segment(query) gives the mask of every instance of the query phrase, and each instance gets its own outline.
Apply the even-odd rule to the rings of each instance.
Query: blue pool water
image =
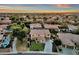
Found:
[[[7,45],[8,47],[10,40],[9,36],[7,36],[5,40],[5,38],[3,38],[2,47],[6,48]]]

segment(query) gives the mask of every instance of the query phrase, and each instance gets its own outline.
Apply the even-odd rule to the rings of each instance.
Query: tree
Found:
[[[19,31],[18,36],[17,36],[20,41],[23,42],[23,40],[26,36],[29,31],[29,29],[25,27],[23,29]]]
[[[24,31],[27,33],[29,33],[30,30],[26,27],[24,27],[23,30]]]
[[[36,19],[37,18],[33,17],[33,21],[36,21]]]
[[[13,33],[12,33],[14,37],[18,37],[20,32],[21,29],[22,31],[22,28],[20,27],[13,27]]]
[[[12,16],[9,18],[13,21],[11,22],[16,22],[18,18],[16,16]]]
[[[56,46],[58,46],[62,45],[62,44],[61,40],[57,39],[55,39],[54,42]]]
[[[26,24],[22,23],[20,24],[22,29],[26,26],[24,25]]]
[[[21,16],[20,21],[23,21],[25,19],[22,17]]]
[[[15,23],[11,24],[10,30],[11,28],[11,30],[18,29],[18,28],[21,29],[21,26],[19,24]]]
[[[79,28],[75,30],[71,33],[75,34],[79,34]]]
[[[15,37],[17,37],[17,39],[21,41],[22,44],[23,40],[23,39],[27,36],[25,35],[29,33],[29,29],[27,27],[20,25],[16,23],[15,23],[11,25],[11,28],[13,31],[12,35]]]
[[[29,19],[30,19],[30,16],[29,15],[25,16]]]
[[[43,17],[43,20],[46,21],[47,21],[48,18],[47,17]]]
[[[9,27],[8,25],[6,29],[9,30],[11,26],[10,24]]]
[[[18,39],[22,42],[23,42],[23,40],[26,36],[26,32],[24,30],[20,30],[17,36]]]
[[[50,32],[54,34],[54,35],[58,35],[56,34],[59,32],[54,29],[50,29]]]
[[[19,25],[22,23],[19,21],[16,23]]]
[[[1,18],[1,20],[4,20],[4,18]]]

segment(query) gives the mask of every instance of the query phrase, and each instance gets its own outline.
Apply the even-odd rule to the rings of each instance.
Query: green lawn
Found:
[[[30,47],[30,51],[43,51],[44,49],[44,44],[40,43],[38,43],[32,42]]]

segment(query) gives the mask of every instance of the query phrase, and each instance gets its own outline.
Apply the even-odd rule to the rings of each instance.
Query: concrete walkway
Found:
[[[16,39],[15,37],[13,43],[12,48],[13,46],[12,52],[17,53],[16,46],[17,37]]]
[[[52,46],[53,41],[51,40],[47,40],[45,43],[44,53],[45,52],[51,53],[52,52],[53,44]]]

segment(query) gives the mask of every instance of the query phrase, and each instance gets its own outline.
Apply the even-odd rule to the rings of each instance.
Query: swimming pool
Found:
[[[10,37],[9,36],[5,37],[7,38],[3,37],[3,41],[1,46],[4,48],[5,48],[9,45],[10,39]]]

